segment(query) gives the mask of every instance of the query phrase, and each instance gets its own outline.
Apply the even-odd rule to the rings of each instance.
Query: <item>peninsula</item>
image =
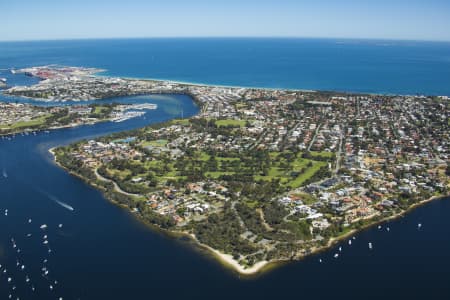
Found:
[[[450,104],[447,97],[369,95],[342,93],[206,86],[164,81],[115,78],[95,76],[97,69],[51,66],[18,70],[44,79],[35,86],[10,88],[3,92],[12,95],[30,97],[44,101],[88,100],[140,94],[180,93],[190,95],[202,109],[198,115],[189,119],[177,119],[164,123],[53,149],[57,163],[102,191],[108,199],[128,208],[145,221],[169,233],[189,235],[200,245],[242,274],[254,274],[272,262],[296,260],[326,248],[364,228],[403,214],[420,203],[449,194],[450,180],[449,139],[449,120]]]

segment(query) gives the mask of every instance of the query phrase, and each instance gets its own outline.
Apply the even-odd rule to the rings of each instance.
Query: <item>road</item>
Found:
[[[316,129],[315,133],[308,147],[307,151],[311,151],[310,150],[316,139],[316,138],[321,126],[321,124],[319,124]]]

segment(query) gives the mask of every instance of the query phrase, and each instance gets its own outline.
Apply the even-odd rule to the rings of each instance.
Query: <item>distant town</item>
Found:
[[[42,106],[20,103],[6,103],[0,103],[0,135],[4,136],[18,134],[18,133],[25,134],[34,133],[40,130],[56,129],[67,127],[74,127],[82,125],[93,124],[104,121],[108,121],[121,122],[132,118],[139,117],[145,114],[144,110],[158,108],[155,104],[148,103],[144,104],[118,104],[120,103],[102,104],[98,103],[87,105],[49,106]]]
[[[358,230],[401,215],[421,203],[449,194],[450,182],[449,135],[450,103],[448,97],[428,96],[396,96],[208,86],[162,81],[115,78],[96,76],[98,69],[72,67],[47,66],[29,68],[15,71],[42,78],[39,83],[33,86],[8,88],[3,93],[47,101],[88,100],[130,95],[169,93],[190,95],[201,108],[199,115],[188,119],[181,118],[164,123],[53,149],[58,164],[102,190],[108,199],[127,207],[144,220],[170,233],[186,234],[241,273],[256,273],[271,262],[299,259],[328,247],[343,239],[351,239]],[[97,120],[114,119],[114,112],[123,113],[126,107],[117,105],[105,106],[79,106],[44,108],[22,104],[1,104],[0,113],[0,130],[11,130],[29,122],[47,121],[50,115],[63,113],[74,122],[88,123],[94,113],[101,113]]]

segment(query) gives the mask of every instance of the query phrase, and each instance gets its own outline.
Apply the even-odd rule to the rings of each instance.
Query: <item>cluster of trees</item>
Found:
[[[271,228],[273,230],[268,230],[264,225],[260,215],[255,208],[250,207],[244,203],[239,203],[235,205],[236,210],[248,229],[259,236],[259,237],[271,240],[284,241],[286,242],[300,240],[307,240],[311,239],[310,224],[303,220],[293,222],[291,221],[284,221],[284,217],[288,215],[287,211],[281,204],[271,201],[273,202],[266,203],[262,206],[262,210],[265,221]]]
[[[57,150],[56,151],[56,158],[59,163],[66,168],[88,180],[96,180],[96,177],[93,171],[89,168],[83,166],[83,162],[78,159],[77,159],[63,149],[59,149]]]
[[[193,225],[193,232],[199,241],[214,248],[233,255],[235,257],[239,257],[239,255],[246,255],[255,252],[256,248],[247,241],[241,238],[239,235],[243,233],[243,229],[240,225],[235,212],[231,208],[229,204],[226,204],[222,213],[209,215],[205,221],[195,222]]]
[[[323,166],[319,168],[319,169],[314,175],[309,178],[302,183],[303,186],[319,181],[332,176],[332,174],[328,167],[329,166]]]
[[[311,154],[311,152],[307,151],[302,154],[302,158],[318,161],[329,161],[327,162],[334,161],[335,159],[335,155],[331,156],[327,156],[323,155],[323,156],[319,154],[315,155]]]
[[[109,117],[114,108],[114,107],[118,105],[117,103],[113,103],[109,104],[102,104],[101,106],[92,104],[88,106],[91,107],[93,111],[88,117],[100,119],[104,119]],[[102,108],[98,111],[100,112],[95,112],[95,111],[97,107],[101,107]]]
[[[156,225],[164,229],[168,229],[172,228],[176,226],[176,222],[169,216],[162,215],[155,212],[150,208],[146,204],[145,202],[141,201],[137,201],[136,203],[136,207],[139,211],[141,215],[144,219],[145,220],[154,225]]]
[[[136,175],[145,173],[147,171],[145,167],[142,164],[138,163],[133,163],[132,161],[124,159],[120,159],[114,158],[114,159],[110,161],[109,165],[112,169],[116,169],[122,171],[128,170],[131,174],[131,177]]]
[[[131,179],[131,175],[129,175],[124,179],[118,177],[108,172],[107,167],[104,165],[100,166],[97,171],[101,176],[110,179],[116,182],[119,187],[124,191],[128,193],[137,194],[144,194],[149,192],[150,190],[147,186],[140,184],[136,184],[129,181]]]

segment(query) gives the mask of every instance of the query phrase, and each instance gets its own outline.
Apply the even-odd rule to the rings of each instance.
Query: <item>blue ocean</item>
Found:
[[[212,39],[136,39],[80,40],[0,43],[0,68],[17,68],[37,65],[56,64],[96,67],[106,69],[106,75],[161,79],[198,83],[237,86],[296,89],[344,91],[369,93],[450,95],[450,43],[437,42],[329,39]]]
[[[366,230],[356,235],[351,246],[345,241],[334,248],[296,262],[291,262],[255,278],[242,278],[221,266],[217,261],[193,247],[186,240],[169,238],[141,223],[134,214],[107,201],[99,191],[55,165],[48,150],[52,147],[141,127],[182,116],[189,117],[198,113],[199,109],[187,95],[143,95],[103,100],[108,102],[137,103],[148,102],[157,104],[159,109],[147,111],[144,116],[119,123],[109,122],[0,139],[0,299],[49,299],[206,299],[228,300],[233,299],[372,299],[450,299],[450,198],[435,201],[416,209],[404,217]],[[106,68],[104,75],[162,79],[223,85],[386,93],[450,95],[450,43],[343,40],[293,39],[135,39],[131,40],[94,40],[0,43],[0,77],[6,77],[10,85],[33,84],[37,80],[24,75],[12,75],[8,69],[40,65],[57,64]],[[37,102],[29,99],[6,97],[0,93],[0,101]],[[333,257],[341,246],[339,260]],[[373,250],[368,249],[368,242],[373,243]]]

